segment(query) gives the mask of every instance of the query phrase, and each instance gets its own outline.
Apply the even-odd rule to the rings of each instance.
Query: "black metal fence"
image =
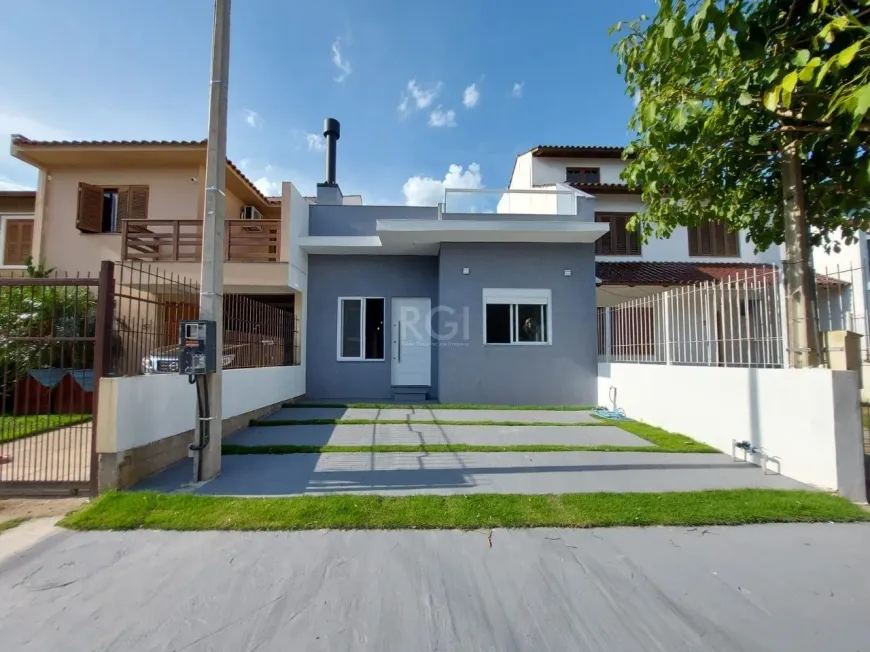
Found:
[[[177,356],[180,321],[199,318],[199,283],[146,264],[115,263],[113,275],[111,358],[109,373],[115,376],[127,376],[178,373]],[[298,321],[292,309],[285,307],[292,295],[284,295],[285,306],[275,305],[250,295],[227,293],[223,302],[223,340],[222,363],[224,369],[232,369],[295,365],[300,362]]]
[[[84,277],[74,278],[60,277],[42,270],[30,270],[31,276],[18,278],[0,278],[0,494],[76,493],[95,489],[95,427],[94,418],[102,352],[97,344],[104,315],[100,300],[101,282],[106,285],[108,279]]]

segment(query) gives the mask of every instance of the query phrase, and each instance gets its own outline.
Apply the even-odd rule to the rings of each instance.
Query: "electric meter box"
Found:
[[[216,373],[217,367],[216,336],[216,322],[209,320],[186,320],[180,322],[178,361],[179,375],[200,375]]]

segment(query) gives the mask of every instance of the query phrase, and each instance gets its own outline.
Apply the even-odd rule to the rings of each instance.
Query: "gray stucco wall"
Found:
[[[434,207],[377,206],[312,205],[309,210],[309,236],[369,236],[376,235],[376,221],[380,219],[438,219],[438,209]]]
[[[391,397],[391,298],[396,297],[427,297],[431,299],[433,308],[438,305],[438,258],[431,256],[344,256],[308,255],[307,383],[306,394],[311,399],[341,398],[386,399]],[[385,361],[336,361],[337,318],[338,300],[342,296],[385,297]],[[432,372],[433,386],[432,393],[435,398],[439,361],[433,348]]]
[[[557,404],[594,405],[597,400],[597,349],[594,268],[594,244],[462,244],[443,244],[439,261],[439,283],[440,305],[455,310],[453,316],[442,311],[437,317],[439,334],[449,332],[451,319],[459,322],[459,337],[438,346],[439,368],[438,396],[442,402],[513,404]],[[523,288],[551,290],[552,345],[546,346],[483,345],[483,305],[482,292],[483,288]],[[468,342],[461,341],[466,315]],[[462,275],[463,267],[469,267],[470,275]],[[571,276],[564,276],[565,269],[571,269]]]

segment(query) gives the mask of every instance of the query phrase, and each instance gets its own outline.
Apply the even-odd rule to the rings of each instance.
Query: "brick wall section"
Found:
[[[159,472],[181,460],[188,457],[188,448],[193,441],[194,431],[190,430],[132,449],[116,453],[103,453],[99,454],[98,483],[100,493],[114,489],[125,489],[131,487],[146,478]],[[283,401],[247,413],[223,420],[223,434],[225,438],[246,427],[252,419],[258,419],[273,413],[281,407],[282,403],[295,402],[304,397],[298,397],[289,401]]]

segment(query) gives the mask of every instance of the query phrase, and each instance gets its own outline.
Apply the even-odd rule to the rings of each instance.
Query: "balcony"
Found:
[[[188,262],[200,262],[202,254],[202,220],[163,220],[155,219],[133,220],[122,220],[122,260],[147,263]],[[280,263],[280,244],[281,220],[234,220],[225,220],[224,261],[229,262],[254,263]]]
[[[551,219],[563,220],[568,219],[583,219],[578,214],[577,193],[570,190],[550,189],[542,190],[488,189],[446,189],[441,210],[441,219],[470,219],[468,215],[475,215],[475,219],[497,219],[501,220],[522,219],[542,219],[537,216],[547,216]],[[487,217],[487,214],[497,214],[497,217]]]

